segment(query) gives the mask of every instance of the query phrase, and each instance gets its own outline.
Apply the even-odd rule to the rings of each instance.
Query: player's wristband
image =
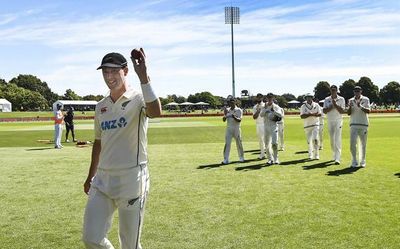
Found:
[[[158,98],[154,91],[153,90],[151,85],[150,82],[146,84],[140,84],[141,86],[142,91],[144,100],[146,103],[150,103],[153,102],[158,99]]]

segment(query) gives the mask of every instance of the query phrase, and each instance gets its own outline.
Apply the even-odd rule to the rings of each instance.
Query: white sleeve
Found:
[[[327,99],[324,100],[323,108],[329,108]]]
[[[369,98],[365,97],[364,99],[366,100],[363,102],[363,106],[365,109],[369,109],[370,110],[371,109],[370,102]]]
[[[339,106],[343,109],[345,109],[345,99],[342,97],[340,98],[341,100],[339,104]]]
[[[243,113],[242,108],[241,110],[240,108],[236,110],[236,117],[240,119],[242,119]]]
[[[306,104],[303,104],[300,109],[300,115],[306,114],[305,113],[305,107],[304,109],[305,105]]]

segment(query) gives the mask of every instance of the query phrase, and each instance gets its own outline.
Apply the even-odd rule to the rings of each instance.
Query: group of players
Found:
[[[308,146],[308,158],[311,160],[320,160],[319,150],[323,149],[322,145],[324,121],[324,117],[326,114],[330,139],[330,143],[333,156],[332,159],[336,165],[340,165],[341,158],[343,114],[347,113],[350,117],[350,149],[352,157],[352,161],[350,167],[366,167],[366,147],[369,121],[368,114],[370,111],[370,102],[368,97],[362,95],[362,90],[360,86],[355,86],[353,90],[355,96],[349,99],[346,109],[345,99],[338,94],[338,89],[336,85],[329,86],[331,95],[325,98],[322,109],[311,93],[304,96],[305,100],[300,109],[300,117],[304,122],[304,129]],[[268,93],[267,95],[257,94],[256,99],[256,104],[253,108],[253,119],[255,119],[257,135],[259,139],[260,151],[259,160],[267,158],[267,165],[278,164],[280,163],[278,155],[279,150],[284,151],[284,110],[276,103],[274,94]],[[229,157],[232,137],[235,139],[240,162],[245,162],[242,142],[240,125],[243,115],[242,110],[236,105],[235,100],[232,96],[228,96],[227,103],[229,106],[224,109],[224,114],[223,121],[227,123],[225,138],[224,157],[222,164],[229,164]],[[358,140],[360,141],[360,145],[358,149],[359,154],[357,157],[357,148]]]
[[[66,113],[63,113],[62,109],[62,105],[58,104],[55,111],[54,112],[55,130],[54,137],[54,148],[56,149],[60,149],[63,147],[61,143],[63,124],[65,124],[66,130],[66,137],[65,142],[70,142],[68,138],[69,134],[69,132],[71,132],[73,140],[73,142],[76,142],[74,128],[74,109],[73,107],[69,107]]]

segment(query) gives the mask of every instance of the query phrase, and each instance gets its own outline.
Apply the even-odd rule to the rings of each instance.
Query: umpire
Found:
[[[69,134],[69,132],[70,130],[72,135],[73,141],[74,142],[76,142],[74,130],[74,108],[72,107],[70,107],[67,112],[64,118],[65,125],[66,127],[66,142],[69,142],[68,138]]]

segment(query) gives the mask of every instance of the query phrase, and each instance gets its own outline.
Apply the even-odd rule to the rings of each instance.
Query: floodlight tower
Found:
[[[234,63],[234,45],[233,28],[233,24],[239,24],[240,22],[240,12],[239,7],[225,7],[225,24],[230,24],[231,26],[231,40],[232,60],[232,96],[235,97],[235,82]]]

